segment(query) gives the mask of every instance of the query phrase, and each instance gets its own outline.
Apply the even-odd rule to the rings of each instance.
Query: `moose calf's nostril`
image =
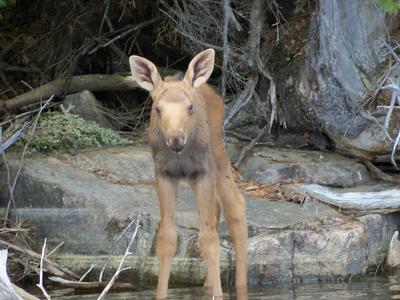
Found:
[[[167,140],[167,144],[172,150],[176,152],[180,152],[184,147],[185,143],[185,139],[183,136],[179,135],[175,137],[171,139],[172,138],[168,138]]]

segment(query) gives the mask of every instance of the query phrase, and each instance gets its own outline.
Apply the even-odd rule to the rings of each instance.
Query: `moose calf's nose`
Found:
[[[167,146],[172,150],[176,152],[180,152],[184,147],[186,141],[184,135],[180,133],[179,135],[171,138],[167,138]]]

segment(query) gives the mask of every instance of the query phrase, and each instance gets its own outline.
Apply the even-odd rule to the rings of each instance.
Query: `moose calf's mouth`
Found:
[[[183,150],[186,143],[186,139],[182,136],[178,136],[174,138],[168,138],[166,139],[166,143],[169,148],[176,153],[180,153]]]

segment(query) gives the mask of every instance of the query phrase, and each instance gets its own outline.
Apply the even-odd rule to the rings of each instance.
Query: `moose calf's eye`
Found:
[[[157,106],[156,109],[156,111],[159,115],[161,112],[161,108]]]
[[[188,109],[188,113],[191,114],[195,111],[194,110],[193,105],[189,105]]]

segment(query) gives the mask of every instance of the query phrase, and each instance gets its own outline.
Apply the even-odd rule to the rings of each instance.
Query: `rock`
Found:
[[[362,216],[358,218],[367,228],[368,232],[368,257],[367,264],[370,266],[374,266],[375,263],[379,266],[384,264],[383,263],[387,257],[390,243],[392,237],[395,231],[399,230],[400,226],[400,215],[399,211],[394,213],[384,214],[370,214]],[[372,268],[373,275],[376,273],[376,268]]]
[[[88,121],[94,121],[106,127],[110,127],[110,123],[109,123],[100,109],[102,105],[95,97],[91,91],[86,90],[78,93],[67,95],[65,101],[64,101],[66,108],[71,107],[70,112],[78,115],[84,119]]]
[[[271,185],[283,181],[291,181],[309,183],[314,183],[323,185],[343,187],[350,187],[367,182],[371,179],[367,170],[364,166],[348,158],[335,154],[316,151],[280,149],[265,147],[256,147],[249,158],[244,161],[241,168],[242,176],[245,180],[255,180],[257,183]]]
[[[49,249],[64,241],[65,245],[57,251],[59,261],[71,267],[75,272],[84,273],[91,263],[105,262],[112,248],[113,259],[118,259],[124,252],[133,229],[129,229],[115,246],[114,241],[140,211],[142,228],[133,247],[132,272],[126,274],[137,278],[156,278],[155,240],[159,219],[159,206],[154,184],[153,165],[149,149],[145,146],[138,146],[118,147],[79,151],[73,154],[60,153],[47,156],[35,155],[26,159],[15,193],[18,214],[21,219],[28,220],[38,238],[37,248],[40,249],[43,238],[48,237]],[[383,252],[387,253],[388,240],[398,224],[397,217],[370,215],[361,220],[341,215],[337,210],[317,201],[309,200],[301,204],[271,201],[267,199],[248,198],[247,203],[249,232],[250,284],[260,283],[309,280],[327,280],[361,274],[381,262]],[[200,257],[197,241],[199,224],[197,206],[191,191],[185,183],[179,187],[178,198],[176,202],[178,239],[178,248],[172,275],[174,282],[200,284],[204,275],[204,264]],[[233,276],[233,253],[226,223],[222,220],[220,230],[222,249],[222,278],[226,284],[231,283]],[[5,190],[6,174],[3,167],[0,174],[0,189]],[[6,206],[9,197],[4,193],[0,193],[0,207]],[[16,169],[18,161],[9,157],[9,164],[12,171]],[[113,263],[107,274],[112,273]],[[380,248],[379,253],[375,249],[378,244]]]
[[[250,278],[255,278],[261,281],[255,283],[261,284],[285,281],[295,282],[308,281],[325,281],[339,278],[344,279],[352,274],[361,274],[365,273],[367,266],[365,262],[368,254],[367,249],[368,236],[365,227],[361,222],[345,220],[341,218],[326,217],[307,220],[286,231],[273,234],[265,234],[251,238],[249,242],[249,252],[251,259]]]
[[[398,231],[395,231],[390,242],[388,254],[387,261],[386,263],[389,268],[394,268],[400,265],[400,243],[398,239]]]

